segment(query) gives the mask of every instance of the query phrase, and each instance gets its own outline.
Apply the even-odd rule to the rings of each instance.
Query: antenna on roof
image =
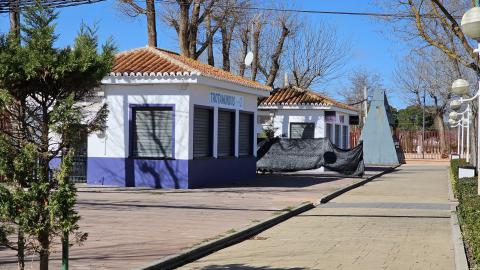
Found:
[[[251,36],[250,45],[250,49],[246,55],[244,61],[245,65],[248,67],[250,67],[253,61],[254,56],[252,51],[253,49],[253,36],[254,38],[253,32],[255,31],[254,27],[255,23],[258,19],[258,13],[253,19],[251,27]]]

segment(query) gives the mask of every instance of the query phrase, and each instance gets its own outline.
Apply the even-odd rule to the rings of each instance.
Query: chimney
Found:
[[[284,87],[286,87],[284,88],[289,87],[290,83],[289,85],[288,74],[286,71],[284,74]]]

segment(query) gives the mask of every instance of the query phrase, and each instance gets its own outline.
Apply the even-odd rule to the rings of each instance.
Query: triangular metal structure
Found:
[[[386,95],[384,90],[375,90],[373,97],[370,103],[370,107],[368,112],[366,121],[362,130],[361,140],[363,140],[364,156],[364,163],[367,165],[398,165],[399,161],[393,139],[392,132],[393,119],[391,115]]]

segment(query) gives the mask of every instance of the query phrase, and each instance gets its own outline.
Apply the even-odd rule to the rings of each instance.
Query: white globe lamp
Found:
[[[449,113],[449,118],[452,120],[457,121],[460,115],[461,114],[456,113],[458,112],[453,111]]]
[[[478,40],[480,39],[480,7],[474,7],[470,9],[463,15],[461,22],[461,27],[463,32],[468,36],[473,39]]]
[[[463,79],[458,79],[454,81],[452,85],[452,92],[460,96],[466,95],[467,94],[469,89],[469,82]]]
[[[456,110],[460,109],[461,105],[461,104],[460,100],[452,100],[450,103],[450,107],[452,110]]]

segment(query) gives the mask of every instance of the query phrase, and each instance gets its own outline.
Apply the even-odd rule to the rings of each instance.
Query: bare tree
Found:
[[[118,6],[121,12],[126,15],[132,17],[137,17],[145,14],[147,22],[148,46],[157,47],[157,43],[156,20],[156,16],[155,5],[154,0],[145,0],[145,5],[144,7],[139,4],[138,5],[138,1],[130,0],[118,0],[119,5]]]
[[[412,105],[422,105],[423,101],[422,97],[424,90],[430,101],[428,109],[434,117],[434,125],[440,136],[440,147],[443,154],[447,149],[445,134],[446,128],[444,117],[448,109],[448,105],[452,97],[450,90],[451,84],[455,79],[462,75],[468,79],[474,77],[474,72],[470,71],[466,68],[458,65],[457,61],[453,60],[435,48],[428,48],[417,52],[416,54],[408,56],[401,66],[397,67],[396,80],[401,88],[409,94]]]
[[[437,77],[438,80],[448,78],[449,81],[444,83],[448,88],[442,88],[445,94],[449,92],[448,89],[454,79],[464,76],[470,76],[466,70],[468,69],[475,73],[480,74],[478,56],[474,51],[473,41],[466,36],[462,31],[459,24],[459,19],[468,8],[474,5],[474,1],[467,1],[453,0],[449,1],[431,0],[408,0],[406,1],[398,0],[390,2],[386,5],[390,12],[394,10],[398,13],[408,14],[412,16],[401,19],[390,19],[396,34],[412,44],[414,48],[412,52],[417,53],[417,57],[423,58],[420,62],[425,62],[422,70],[424,75],[419,79],[434,83],[439,87],[439,81],[428,80],[428,77]],[[443,102],[439,101],[437,95],[437,100],[433,99],[437,111],[436,126],[441,135],[445,126],[444,126],[441,107]],[[431,49],[434,48],[448,59],[442,58]],[[441,75],[436,75],[440,70],[448,70]],[[477,129],[475,118],[473,121],[473,130]],[[472,141],[475,141],[477,132],[473,132]],[[473,110],[477,111],[476,105],[473,103]],[[434,61],[429,64],[425,61]],[[430,74],[424,74],[428,70]],[[444,141],[441,146],[444,147]],[[477,157],[474,153],[473,157]]]
[[[199,34],[202,24],[206,22],[207,18],[213,19],[209,17],[214,11],[214,5],[218,0],[177,0],[173,4],[170,2],[164,5],[165,7],[165,12],[163,13],[163,17],[167,24],[173,27],[176,31],[178,38],[180,53],[185,56],[196,60],[209,46],[213,39],[213,37],[220,27],[220,23],[210,27],[206,33],[205,41],[199,43]]]
[[[303,25],[295,36],[293,36],[287,58],[286,69],[292,74],[295,85],[302,88],[308,88],[313,85],[327,79],[331,79],[336,78],[347,60],[350,50],[346,42],[339,41],[335,28],[324,23],[320,23],[315,27],[309,24]]]
[[[360,118],[362,122],[363,120],[364,111],[362,108],[364,99],[364,89],[366,86],[367,90],[368,98],[372,97],[374,91],[385,88],[383,84],[381,76],[377,73],[369,71],[365,69],[357,69],[350,74],[349,79],[349,85],[337,93],[343,97],[346,103],[351,104],[361,112]],[[363,122],[360,125],[363,126]]]
[[[254,65],[257,57],[258,57],[258,69],[265,78],[265,84],[273,87],[281,66],[282,56],[285,52],[285,44],[287,39],[296,33],[298,27],[298,23],[293,15],[287,12],[276,13],[276,16],[270,15],[271,20],[266,23],[265,27],[259,31],[259,38],[255,39],[255,31],[254,34]],[[260,41],[260,34],[262,43],[260,49],[260,51],[255,58],[256,41]]]

